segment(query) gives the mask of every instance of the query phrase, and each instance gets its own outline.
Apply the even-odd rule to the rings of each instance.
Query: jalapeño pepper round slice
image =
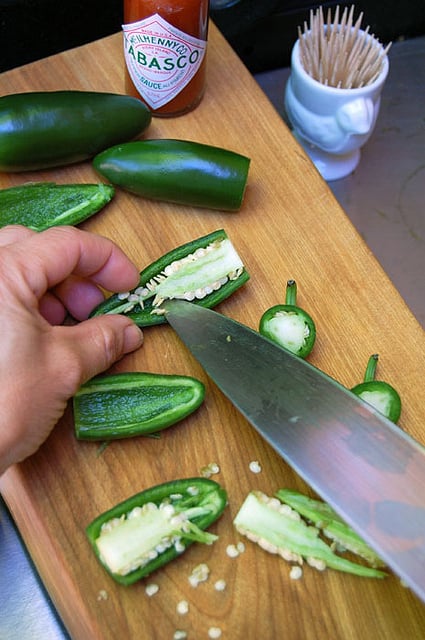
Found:
[[[379,357],[378,354],[373,354],[369,358],[363,382],[353,387],[351,391],[373,406],[381,413],[390,420],[395,423],[399,420],[401,413],[401,399],[397,391],[388,383],[384,381],[375,380],[375,375]]]
[[[285,304],[276,305],[265,311],[260,320],[259,329],[261,334],[300,357],[305,358],[311,351],[314,345],[316,334],[316,330],[314,321],[308,313],[296,305],[297,287],[295,280],[287,280]]]

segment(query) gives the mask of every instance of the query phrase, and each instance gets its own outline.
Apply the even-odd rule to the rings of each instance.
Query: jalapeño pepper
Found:
[[[266,310],[260,320],[259,330],[261,334],[297,355],[304,358],[310,353],[314,345],[316,334],[316,330],[314,321],[308,313],[296,305],[297,287],[295,280],[287,280],[285,304],[276,305]]]
[[[326,537],[332,540],[334,545],[351,552],[367,561],[372,567],[381,567],[385,566],[382,560],[362,538],[340,517],[328,503],[308,497],[296,491],[287,489],[281,489],[276,492],[276,497],[282,502],[288,505],[316,527],[321,530]]]
[[[192,301],[197,304],[210,308],[215,306],[234,292],[248,280],[249,276],[242,262],[225,231],[221,229],[180,246],[166,254],[141,271],[139,284],[133,291],[113,295],[93,310],[92,316],[108,313],[119,313],[128,315],[138,326],[143,327],[164,323],[166,319],[160,307],[164,299],[181,298]]]
[[[202,382],[189,376],[171,375],[137,372],[132,372],[97,377],[82,385],[74,397],[73,402],[75,430],[77,438],[83,440],[111,440],[155,433],[178,422],[196,410],[204,400],[205,388]]]
[[[139,196],[181,204],[223,210],[236,211],[241,207],[245,191],[250,161],[247,157],[226,149],[184,140],[152,139],[121,144],[106,150],[96,156],[93,161],[94,169],[113,184]]]
[[[88,159],[112,145],[133,139],[147,128],[151,121],[151,114],[147,107],[138,99],[126,95],[80,91],[54,91],[52,92],[31,92],[0,97],[0,171],[14,172],[40,169],[70,164]]]
[[[351,391],[360,397],[376,409],[390,420],[395,423],[399,420],[401,413],[401,400],[397,391],[387,382],[375,380],[376,371],[379,355],[373,353],[368,361],[363,382],[353,387]]]
[[[6,189],[0,190],[0,227],[12,224],[20,224],[37,231],[41,231],[53,226],[64,225],[75,225],[83,221],[104,207],[114,197],[114,187],[103,184],[60,184],[41,182],[43,183],[30,183]]]
[[[222,513],[227,503],[227,494],[219,484],[209,479],[197,477],[163,483],[141,492],[100,515],[87,526],[86,531],[89,540],[98,559],[109,574],[119,583],[129,585],[146,576],[183,553],[189,545],[196,541],[202,543],[211,544],[219,537],[205,531]]]
[[[310,566],[323,571],[326,567],[364,577],[383,578],[386,574],[379,569],[358,564],[336,554],[329,545],[319,537],[319,529],[307,524],[298,513],[287,504],[283,504],[275,497],[271,498],[260,491],[251,491],[242,505],[234,520],[234,526],[240,534],[257,543],[265,550],[279,555],[288,561],[303,564],[304,558]]]

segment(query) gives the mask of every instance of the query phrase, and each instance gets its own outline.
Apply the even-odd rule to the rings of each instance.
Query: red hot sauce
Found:
[[[209,9],[209,0],[124,0],[124,52],[126,64],[126,92],[141,99],[150,109],[153,115],[162,116],[175,116],[183,114],[195,108],[201,100],[204,92],[206,75],[206,55]]]

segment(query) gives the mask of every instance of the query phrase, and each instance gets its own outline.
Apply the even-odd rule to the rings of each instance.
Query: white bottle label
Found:
[[[192,79],[198,70],[206,53],[207,42],[193,37],[176,28],[157,14],[134,23],[123,25],[125,60],[129,74],[136,88],[145,101],[153,110],[163,106],[175,98]]]

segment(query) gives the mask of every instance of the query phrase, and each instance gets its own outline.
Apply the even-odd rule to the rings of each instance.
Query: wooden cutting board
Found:
[[[288,563],[247,542],[245,552],[231,560],[225,548],[239,540],[231,522],[248,491],[257,488],[270,494],[280,487],[309,489],[257,434],[209,380],[167,325],[145,330],[145,346],[116,365],[114,371],[147,371],[196,375],[207,384],[206,402],[192,417],[162,433],[160,439],[142,438],[112,443],[102,451],[97,443],[76,442],[71,407],[38,453],[1,477],[0,487],[42,577],[73,639],[171,639],[176,629],[187,630],[189,639],[207,638],[210,626],[222,628],[222,638],[306,640],[342,639],[347,640],[413,640],[425,637],[425,606],[392,575],[382,581],[365,580],[328,570],[322,573],[306,566],[301,580],[290,580]],[[120,191],[108,207],[84,224],[84,228],[109,236],[121,245],[140,268],[180,244],[222,227],[227,231],[252,276],[248,284],[220,306],[220,311],[255,328],[264,309],[283,300],[287,278],[298,282],[299,302],[317,322],[317,342],[309,361],[349,387],[361,381],[369,354],[380,353],[379,376],[398,388],[404,405],[400,426],[425,444],[425,406],[423,401],[424,333],[276,112],[217,30],[211,25],[208,66],[208,88],[202,104],[192,113],[176,119],[154,120],[148,132],[149,137],[185,138],[226,147],[252,158],[246,198],[240,213],[223,213],[143,200]],[[127,588],[115,584],[97,563],[85,537],[84,528],[95,516],[138,491],[164,481],[196,475],[209,462],[216,462],[221,470],[214,478],[228,490],[229,504],[223,517],[210,529],[221,537],[212,547],[197,546],[143,582]],[[0,75],[1,93],[35,90],[71,89],[123,91],[122,39],[119,34]],[[1,188],[31,180],[97,181],[89,162],[62,169],[0,176]],[[204,561],[211,569],[210,580],[193,589],[187,579],[193,568]],[[144,593],[147,582],[157,582],[160,591],[150,598]],[[183,617],[175,611],[178,601],[189,601],[189,613]],[[262,472],[254,475],[248,466],[252,460],[260,461]],[[224,579],[228,587],[221,593],[213,588],[216,580]]]

